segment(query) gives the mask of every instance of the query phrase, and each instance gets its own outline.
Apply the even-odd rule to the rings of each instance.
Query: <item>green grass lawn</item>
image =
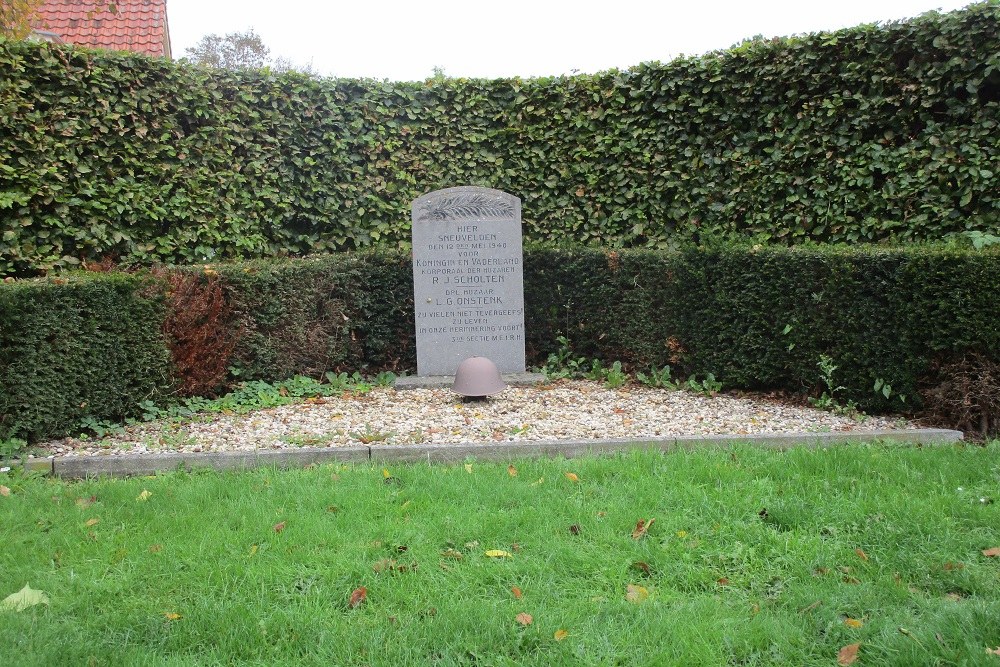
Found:
[[[1000,559],[981,553],[1000,544],[1000,480],[1000,442],[984,447],[913,448],[878,444],[780,453],[749,448],[634,454],[616,457],[456,465],[320,466],[305,470],[167,474],[149,478],[74,482],[0,475],[11,495],[0,496],[0,599],[27,584],[48,594],[49,604],[0,613],[0,665],[277,665],[835,665],[841,647],[860,643],[856,665],[1000,665],[986,650],[1000,647]],[[639,519],[655,519],[644,536],[632,537]],[[367,597],[352,607],[349,599],[362,586]]]

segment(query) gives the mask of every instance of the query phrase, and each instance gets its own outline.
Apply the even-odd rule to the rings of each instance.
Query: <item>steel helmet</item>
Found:
[[[489,359],[485,357],[473,356],[461,362],[456,372],[452,389],[457,393],[469,397],[484,397],[498,393],[507,387],[502,378],[497,366]]]

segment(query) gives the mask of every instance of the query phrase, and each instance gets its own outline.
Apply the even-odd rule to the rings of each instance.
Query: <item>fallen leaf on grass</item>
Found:
[[[959,562],[955,563],[947,562],[943,565],[943,569],[946,571],[959,570],[965,567],[964,563]]]
[[[570,472],[565,472],[565,476],[569,481],[574,482],[578,482],[579,480],[578,476],[574,473]]]
[[[637,540],[643,537],[648,531],[651,526],[655,521],[655,518],[647,520],[643,519],[638,520],[635,528],[632,533],[632,538]]]
[[[863,621],[849,617],[844,620],[844,624],[849,627],[855,629],[863,627]]]
[[[523,593],[519,587],[515,586],[511,588],[512,593],[516,599],[520,599],[523,597]]]
[[[507,469],[507,470],[509,476],[514,477],[518,475],[518,473],[517,469],[513,465],[509,465]]]
[[[487,550],[485,553],[486,556],[490,558],[500,558],[511,557],[512,555],[511,553],[503,550]]]
[[[993,655],[1000,656],[1000,647],[998,647],[993,649],[987,648],[986,649],[986,653],[990,655]]]
[[[465,469],[467,473],[472,474],[473,470],[473,468],[472,464],[464,464],[464,469]]]
[[[280,533],[285,529],[286,525],[286,521],[281,521],[273,526],[273,531],[277,533]]]
[[[576,524],[572,524],[569,528],[570,533],[574,535],[579,535],[581,531],[580,525]]]
[[[567,638],[569,635],[568,631],[563,629],[559,629],[554,632],[553,637],[556,641],[561,641]]]
[[[49,597],[42,591],[33,589],[27,584],[18,592],[10,595],[0,602],[0,611],[12,611],[19,612],[36,605],[49,603]]]
[[[147,501],[153,494],[147,490],[144,489],[136,498],[139,501]]]
[[[453,548],[448,548],[441,552],[441,556],[448,558],[452,558],[460,561],[463,557],[462,553]]]
[[[722,577],[718,579],[717,580],[717,584],[720,586],[727,586],[729,585],[729,581],[727,577]]]
[[[640,603],[648,598],[649,594],[648,590],[644,587],[639,585],[629,584],[626,591],[626,600],[636,604]]]
[[[163,548],[161,544],[153,544],[148,549],[150,553],[156,553],[160,552]]]
[[[1000,547],[994,547],[988,549],[982,550],[982,554],[987,557],[996,557],[1000,556]]]
[[[379,573],[387,570],[391,570],[395,569],[397,564],[395,560],[391,559],[382,559],[374,564],[373,569],[374,572]]]
[[[11,496],[11,492],[10,488],[4,485],[0,485],[0,496],[7,497]]]
[[[857,660],[860,643],[855,643],[844,646],[840,649],[837,656],[837,664],[842,667],[846,667],[853,664]]]
[[[93,495],[88,498],[78,498],[75,502],[76,505],[81,508],[84,509],[90,506],[96,502],[96,497],[97,496]]]
[[[354,609],[364,602],[367,596],[367,592],[366,587],[362,586],[353,591],[350,597],[348,605],[350,609]]]
[[[645,562],[642,561],[632,562],[632,567],[642,572],[647,575],[651,575],[651,567]]]
[[[529,614],[523,612],[518,614],[515,618],[516,621],[523,626],[527,626],[531,625],[533,621],[533,617]]]
[[[87,527],[91,527],[96,525],[100,522],[100,518],[92,518],[85,522],[85,526]]]
[[[165,612],[164,615],[165,618],[170,621],[178,620],[182,618],[182,615],[177,613],[171,612]]]
[[[868,555],[860,548],[855,548],[854,550],[858,557],[867,562],[869,559]]]

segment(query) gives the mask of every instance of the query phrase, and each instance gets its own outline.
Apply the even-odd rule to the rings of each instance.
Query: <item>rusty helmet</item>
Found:
[[[475,356],[465,359],[460,363],[456,372],[452,389],[457,393],[469,397],[484,397],[498,393],[507,387],[502,378],[497,366],[489,359],[485,357]]]

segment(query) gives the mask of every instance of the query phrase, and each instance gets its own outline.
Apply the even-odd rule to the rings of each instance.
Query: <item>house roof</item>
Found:
[[[53,33],[65,42],[87,47],[136,52],[149,55],[171,57],[170,43],[165,0],[118,0],[111,2],[104,0],[44,0],[31,26],[37,31]]]

